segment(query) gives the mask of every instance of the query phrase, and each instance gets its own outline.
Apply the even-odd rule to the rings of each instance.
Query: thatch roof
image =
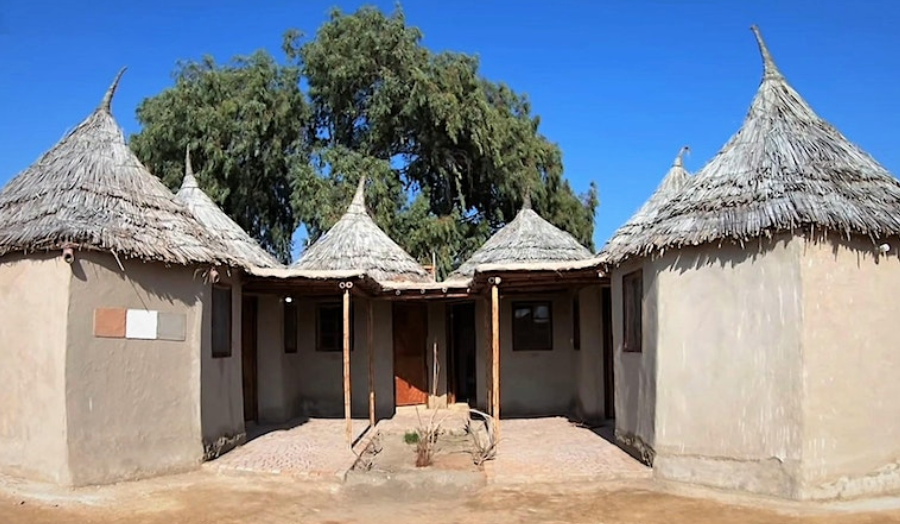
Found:
[[[185,173],[181,187],[175,198],[185,206],[193,216],[206,230],[207,234],[219,241],[232,256],[242,261],[244,266],[254,266],[263,268],[280,266],[279,262],[270,254],[261,248],[259,244],[235,222],[218,207],[199,186],[193,172],[190,157],[189,148],[185,156]]]
[[[525,203],[515,218],[492,236],[467,260],[455,271],[451,273],[450,278],[467,277],[473,276],[479,266],[490,264],[495,267],[510,265],[531,264],[535,269],[539,269],[544,265],[561,262],[581,260],[592,258],[593,254],[568,233],[551,224],[538,215],[531,207],[530,198],[526,196]]]
[[[633,244],[640,241],[640,233],[647,227],[653,224],[662,205],[672,198],[680,190],[686,185],[691,175],[683,168],[683,156],[690,149],[686,146],[680,150],[671,167],[653,194],[631,218],[615,232],[600,252],[601,257],[614,256],[620,253],[627,252],[636,248]]]
[[[739,242],[783,231],[825,230],[843,235],[860,234],[876,239],[900,234],[900,183],[887,170],[815,113],[786,80],[775,64],[758,30],[753,26],[764,65],[763,79],[741,128],[709,163],[693,177],[686,187],[660,209],[653,223],[644,228],[628,250],[620,252],[610,259],[614,264],[630,256],[648,255],[676,247],[728,241]]]
[[[167,188],[141,164],[125,143],[123,133],[111,115],[110,104],[124,69],[117,76],[98,107],[79,125],[29,167],[12,179],[0,193],[0,254],[52,250],[68,247],[76,249],[109,251],[121,257],[181,264],[231,262],[231,258],[214,248],[203,231]]]
[[[378,281],[402,281],[425,282],[432,280],[431,274],[378,227],[368,213],[365,206],[365,176],[360,180],[357,190],[347,211],[328,232],[307,248],[292,268],[304,270],[327,271],[348,271],[359,270]]]

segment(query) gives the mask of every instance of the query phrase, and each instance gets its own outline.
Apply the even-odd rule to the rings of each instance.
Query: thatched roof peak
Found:
[[[672,167],[677,168],[683,168],[683,159],[684,155],[690,151],[690,147],[686,145],[681,148],[673,161]]]
[[[778,69],[758,30],[753,27],[764,63],[763,78],[741,127],[714,157],[682,189],[662,205],[652,220],[638,228],[625,248],[611,251],[609,261],[615,264],[629,257],[649,255],[678,247],[728,241],[737,243],[783,231],[827,230],[846,236],[857,234],[876,239],[900,234],[900,182],[870,156],[815,113],[806,101],[792,88]]]
[[[187,145],[185,155],[185,172],[182,183],[181,189],[193,189],[199,187],[193,171],[190,155],[190,146]]]
[[[364,174],[358,183],[356,191],[347,210],[347,213],[356,214],[368,214],[365,205],[365,190],[366,178]]]
[[[592,253],[568,233],[551,224],[535,212],[530,205],[530,198],[526,198],[525,203],[514,219],[498,231],[490,238],[467,260],[447,278],[471,277],[480,266],[489,264],[493,266],[532,264],[539,270],[539,265],[587,259],[593,257]]]
[[[276,267],[281,265],[273,256],[261,248],[255,240],[225,213],[221,209],[198,185],[194,175],[190,157],[190,151],[188,146],[185,157],[185,173],[181,188],[174,197],[185,206],[200,225],[205,229],[205,233],[226,249],[236,259],[245,267]]]
[[[633,244],[640,241],[640,233],[647,227],[652,225],[661,207],[688,183],[690,175],[683,167],[683,157],[689,150],[689,146],[685,146],[680,149],[668,171],[652,195],[632,217],[615,232],[601,251],[599,255],[614,257],[637,247]]]
[[[128,67],[123,67],[117,74],[112,83],[105,93],[100,105],[99,109],[111,114],[111,103],[122,77]]]
[[[755,24],[750,27],[755,36],[763,62],[764,68],[764,78],[779,79],[783,79],[783,76],[777,67],[758,27]]]
[[[523,199],[522,209],[532,209],[532,203],[531,192],[530,188],[525,191]]]
[[[367,212],[365,205],[365,187],[366,179],[362,176],[346,213],[323,235],[303,252],[299,260],[292,265],[293,269],[323,271],[363,271],[376,280],[382,282],[427,282],[433,280],[432,276],[410,255],[387,235],[374,221]]]
[[[110,103],[124,69],[117,76],[98,107],[84,120],[30,166],[13,178],[0,192],[0,253],[44,251],[68,247],[85,250],[110,251],[120,257],[179,264],[238,264],[228,253],[208,237],[183,206],[176,202],[171,192],[141,164],[125,142],[123,133],[110,112]]]

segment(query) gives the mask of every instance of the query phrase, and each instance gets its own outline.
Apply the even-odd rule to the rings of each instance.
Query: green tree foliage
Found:
[[[217,64],[212,57],[180,64],[175,74],[175,86],[143,101],[137,109],[137,118],[142,126],[141,132],[131,137],[130,145],[139,158],[173,190],[179,187],[183,176],[185,147],[190,146],[193,166],[203,189],[240,225],[260,242],[262,246],[284,261],[290,259],[292,234],[298,223],[290,203],[293,190],[289,173],[292,165],[307,158],[306,133],[309,127],[309,107],[299,86],[300,72],[297,67],[279,65],[268,53],[258,52],[247,57],[239,57],[224,65]]]
[[[145,129],[131,141],[140,158],[173,187],[180,178],[182,152],[186,141],[203,151],[201,185],[269,249],[284,257],[286,218],[305,226],[312,242],[341,216],[361,175],[368,176],[367,203],[378,225],[423,263],[435,256],[443,276],[513,217],[529,192],[536,211],[592,249],[594,211],[598,202],[593,184],[587,194],[577,195],[563,177],[561,150],[539,133],[539,118],[531,114],[529,100],[506,85],[481,78],[476,58],[455,52],[434,53],[423,46],[420,30],[408,26],[400,9],[388,16],[374,8],[363,8],[349,15],[336,10],[310,41],[304,41],[296,30],[285,33],[286,65],[279,65],[263,52],[220,68],[209,59],[181,66],[174,87],[142,103],[137,115]],[[300,78],[305,80],[306,94],[299,92]]]

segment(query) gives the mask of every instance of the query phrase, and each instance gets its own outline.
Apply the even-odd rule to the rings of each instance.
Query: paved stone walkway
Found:
[[[589,429],[580,427],[561,417],[527,419],[502,419],[497,458],[485,464],[490,484],[512,484],[546,482],[551,483],[571,481],[600,481],[605,480],[651,478],[652,470],[640,463],[612,443],[599,436]]]
[[[485,471],[489,483],[501,485],[542,482],[548,483],[638,479],[651,477],[651,469],[641,464],[610,442],[588,429],[580,427],[561,417],[502,420],[500,440],[496,459],[485,464]],[[254,472],[286,475],[298,478],[343,481],[357,459],[357,454],[347,446],[345,435],[345,422],[341,419],[312,419],[277,429],[263,430],[261,435],[204,466],[208,469],[221,472]],[[425,423],[431,419],[432,411],[423,409],[418,415],[414,410],[401,411],[392,419],[380,421],[375,431],[401,434],[418,426],[420,418]],[[465,411],[441,410],[434,419],[447,430],[464,431],[466,416]],[[356,447],[357,453],[374,433],[370,431],[358,439],[368,427],[367,420],[354,420],[354,441],[360,440]]]
[[[349,448],[346,439],[346,422],[342,419],[309,419],[292,426],[288,424],[279,428],[268,430],[264,428],[256,433],[264,433],[215,460],[205,464],[205,468],[221,472],[250,472],[282,474],[300,478],[342,480],[358,456]],[[368,428],[368,420],[353,420],[354,442]]]

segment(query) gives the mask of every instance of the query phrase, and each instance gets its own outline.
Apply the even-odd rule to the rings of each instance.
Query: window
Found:
[[[212,358],[218,358],[231,357],[232,353],[232,342],[231,338],[232,328],[232,290],[230,286],[214,285],[212,292]]]
[[[622,281],[623,287],[623,308],[624,330],[624,344],[623,351],[628,352],[642,352],[642,309],[643,291],[642,272],[638,270],[624,276]]]
[[[572,320],[573,336],[572,340],[574,350],[581,350],[581,340],[580,317],[580,300],[578,295],[576,294],[573,299],[572,308]]]
[[[332,303],[321,303],[317,305],[316,322],[317,326],[316,339],[316,350],[322,352],[343,352],[343,305],[339,302]],[[350,316],[350,349],[353,350],[354,332],[354,309],[351,303]]]
[[[297,339],[298,341],[297,324],[298,321],[296,303],[284,301],[283,307],[283,333],[284,353],[288,354],[297,353]]]
[[[519,302],[513,303],[513,351],[552,351],[552,316],[551,303],[547,301],[537,301],[535,302]]]

